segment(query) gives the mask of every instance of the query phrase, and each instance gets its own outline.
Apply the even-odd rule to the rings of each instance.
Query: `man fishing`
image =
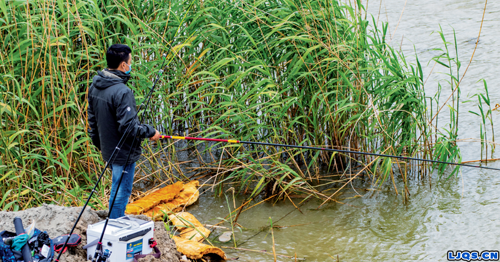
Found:
[[[143,138],[148,138],[152,141],[160,139],[160,133],[151,126],[140,123],[136,115],[136,104],[133,92],[126,84],[130,77],[132,57],[130,46],[119,44],[114,44],[108,48],[106,54],[107,68],[99,72],[93,79],[88,92],[88,111],[89,133],[94,145],[98,147],[105,161],[109,161],[112,171],[112,185],[109,204],[111,212],[108,218],[116,218],[124,216],[124,212],[132,190],[136,162],[142,153],[140,144]],[[112,160],[110,157],[117,146],[120,139],[130,127],[130,131],[123,144]],[[123,173],[123,177],[117,193],[118,182]],[[111,204],[116,195],[116,199],[112,209]]]

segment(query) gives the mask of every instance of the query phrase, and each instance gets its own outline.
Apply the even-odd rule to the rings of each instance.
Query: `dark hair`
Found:
[[[130,47],[126,45],[120,44],[112,44],[108,49],[106,53],[106,57],[108,68],[113,69],[114,69],[118,68],[121,62],[127,62],[132,51]]]

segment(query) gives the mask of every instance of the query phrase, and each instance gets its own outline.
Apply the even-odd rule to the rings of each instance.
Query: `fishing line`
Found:
[[[387,154],[380,154],[367,152],[348,150],[328,148],[324,148],[307,146],[290,145],[282,144],[260,142],[244,141],[235,140],[229,139],[219,139],[207,138],[193,137],[171,136],[162,135],[159,139],[167,139],[190,140],[207,141],[218,142],[222,142],[238,144],[243,144],[258,145],[280,147],[297,148],[301,149],[316,150],[334,152],[349,154],[354,154],[372,156],[393,158],[403,160],[411,160],[424,162],[428,162],[438,164],[442,164],[467,167],[478,168],[500,171],[500,168],[496,168],[483,166],[479,166],[459,163],[419,158],[402,156],[391,155]]]

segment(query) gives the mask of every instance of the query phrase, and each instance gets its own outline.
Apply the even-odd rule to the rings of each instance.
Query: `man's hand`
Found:
[[[155,141],[159,139],[160,139],[161,134],[160,133],[157,129],[156,132],[154,136],[150,138],[149,137],[150,141]]]

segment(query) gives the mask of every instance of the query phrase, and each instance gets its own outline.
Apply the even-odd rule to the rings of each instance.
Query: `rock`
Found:
[[[108,210],[99,210],[97,211],[96,212],[96,213],[100,218],[104,220],[108,215]]]
[[[230,231],[226,231],[228,232],[225,232],[221,235],[219,237],[219,241],[222,242],[227,242],[231,240],[232,232]]]

